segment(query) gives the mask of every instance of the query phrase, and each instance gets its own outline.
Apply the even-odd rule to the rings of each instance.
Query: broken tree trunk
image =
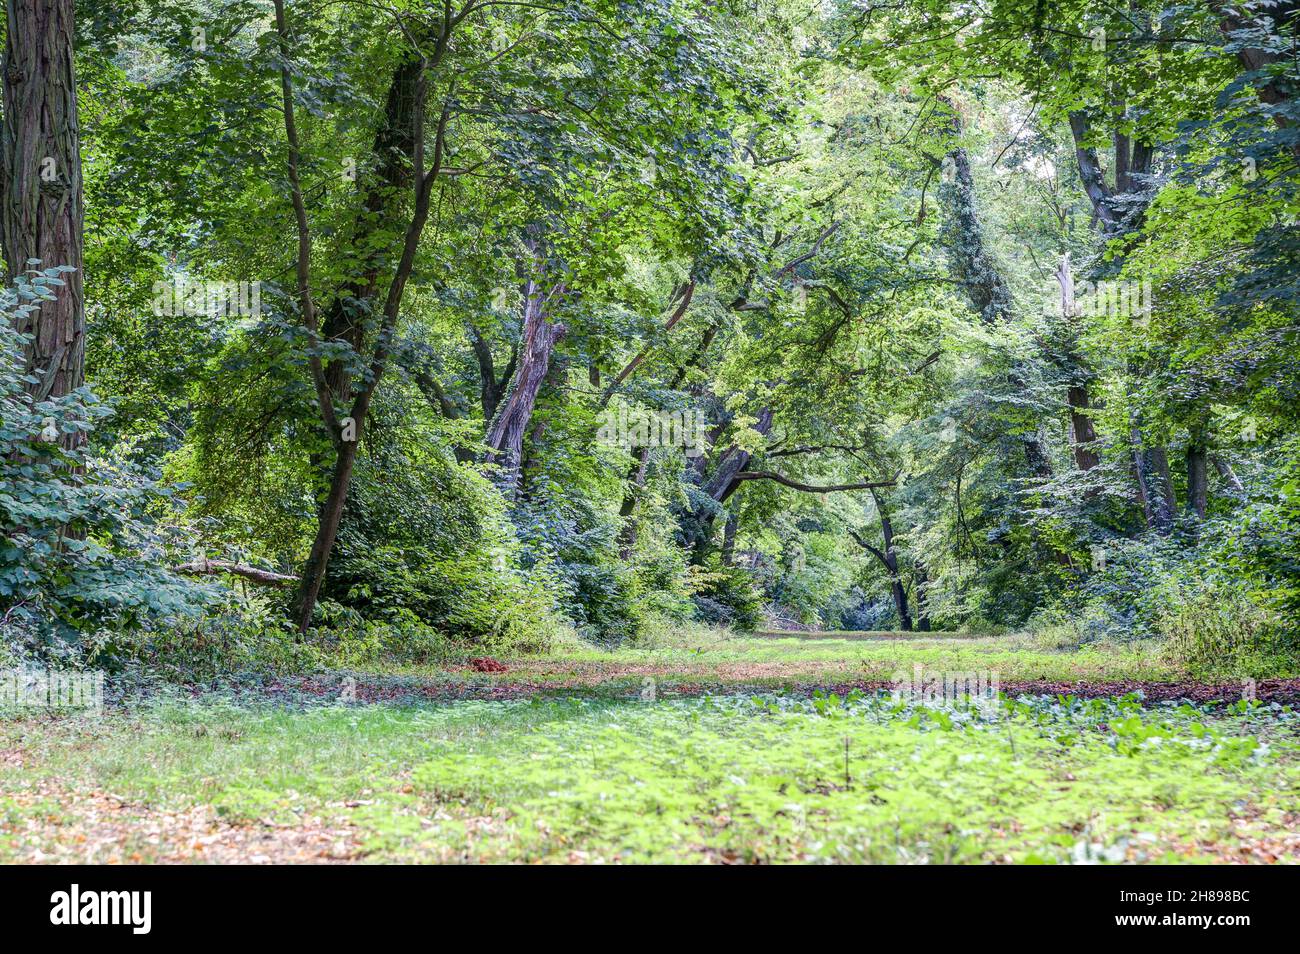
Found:
[[[519,489],[523,442],[538,394],[547,376],[555,346],[567,331],[565,324],[550,320],[548,311],[564,293],[564,285],[557,283],[544,292],[535,275],[527,280],[525,288],[523,338],[517,368],[508,393],[489,429],[485,442],[489,449],[485,459],[499,466],[498,480],[508,497],[513,497]]]

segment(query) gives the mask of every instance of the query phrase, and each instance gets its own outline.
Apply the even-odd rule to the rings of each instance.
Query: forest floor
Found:
[[[1267,680],[1255,687],[1262,702],[1242,702],[1240,685],[1207,686],[1182,679],[1148,646],[1054,650],[1017,637],[919,637],[890,634],[777,634],[723,639],[704,635],[656,648],[616,651],[576,648],[544,656],[266,680],[249,678],[208,686],[113,694],[102,715],[30,713],[0,717],[0,861],[139,862],[630,861],[733,862],[844,861],[919,862],[1300,862],[1300,716],[1289,707],[1300,680]],[[874,690],[920,670],[996,675],[1005,697],[992,709],[963,704],[927,705]]]

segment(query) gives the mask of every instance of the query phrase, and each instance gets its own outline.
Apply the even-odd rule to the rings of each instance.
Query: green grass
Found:
[[[768,695],[649,701],[544,698],[404,707],[236,707],[212,703],[162,703],[98,718],[23,719],[0,723],[0,749],[22,750],[23,765],[0,764],[0,860],[24,857],[32,848],[29,822],[37,815],[65,814],[49,838],[74,838],[83,820],[51,791],[109,791],[145,812],[208,803],[234,825],[295,825],[310,817],[353,832],[367,860],[846,861],[927,862],[1211,859],[1247,846],[1265,854],[1294,837],[1300,775],[1295,716],[1273,709],[1165,707],[1143,710],[1133,702],[1043,700],[1011,705],[987,721],[969,709],[933,710],[892,703],[888,698],[798,699]]]
[[[510,671],[478,680],[485,683],[508,684],[515,681],[562,687],[631,680],[648,675],[670,682],[775,688],[798,684],[884,680],[917,664],[940,671],[996,671],[1002,681],[1049,680],[1054,682],[1143,680],[1174,681],[1182,676],[1149,641],[1062,648],[1041,645],[1027,637],[936,634],[928,637],[893,633],[779,634],[736,635],[702,629],[684,629],[647,645],[608,650],[584,644],[565,646],[549,654],[505,659]],[[450,676],[442,666],[405,665],[384,668],[386,672],[437,680],[464,679],[464,673]]]

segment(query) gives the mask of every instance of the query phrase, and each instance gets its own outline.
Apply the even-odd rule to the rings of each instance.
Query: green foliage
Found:
[[[695,608],[695,617],[705,623],[729,626],[743,632],[755,630],[762,623],[763,598],[751,575],[742,567],[722,563],[720,555],[711,556],[705,565],[696,569],[692,576],[692,598]]]
[[[357,618],[384,623],[395,633],[405,628],[410,631],[413,658],[427,654],[428,631],[437,631],[453,643],[476,643],[495,651],[544,648],[556,626],[545,568],[526,573],[521,567],[522,552],[492,484],[471,469],[459,465],[446,454],[401,444],[380,445],[362,462],[327,581],[326,597],[355,612]]]
[[[199,613],[217,598],[212,588],[185,580],[165,570],[165,560],[187,541],[162,519],[174,509],[171,492],[125,461],[92,455],[88,442],[97,422],[113,413],[86,387],[64,397],[35,400],[33,393],[40,381],[26,370],[22,336],[14,330],[11,319],[53,297],[64,268],[50,268],[21,278],[0,297],[0,620],[5,642],[21,654],[29,653],[73,661],[107,662],[121,652],[123,636],[137,629],[155,629]]]
[[[227,820],[300,825],[304,816],[331,819],[343,813],[369,861],[670,862],[1074,863],[1240,859],[1238,815],[1243,798],[1250,802],[1252,836],[1285,838],[1297,775],[1295,713],[1253,706],[1143,708],[1132,698],[1087,700],[1047,696],[1006,701],[994,719],[965,706],[926,708],[859,693],[810,699],[771,694],[662,701],[562,699],[355,707],[339,703],[332,691],[299,708],[173,702],[141,707],[129,717],[76,726],[49,719],[16,727],[38,741],[22,767],[0,765],[4,791],[23,792],[48,778],[89,790],[111,789],[139,804],[212,803]],[[25,835],[42,802],[15,798],[5,804],[17,833],[0,844],[4,860],[29,848]],[[101,850],[112,858],[120,843],[109,839]]]

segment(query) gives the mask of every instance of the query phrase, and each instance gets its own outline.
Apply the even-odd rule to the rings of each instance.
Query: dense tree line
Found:
[[[8,281],[3,376],[0,597],[9,644],[21,651],[109,656],[266,638],[423,652],[443,642],[538,647],[563,629],[612,643],[675,620],[757,626],[762,614],[827,628],[1053,628],[1072,640],[1161,636],[1210,659],[1283,651],[1298,598],[1296,223],[1300,117],[1291,7],[1269,1],[1198,5],[909,1],[901,3],[342,2],[13,0],[7,9],[0,223]]]

